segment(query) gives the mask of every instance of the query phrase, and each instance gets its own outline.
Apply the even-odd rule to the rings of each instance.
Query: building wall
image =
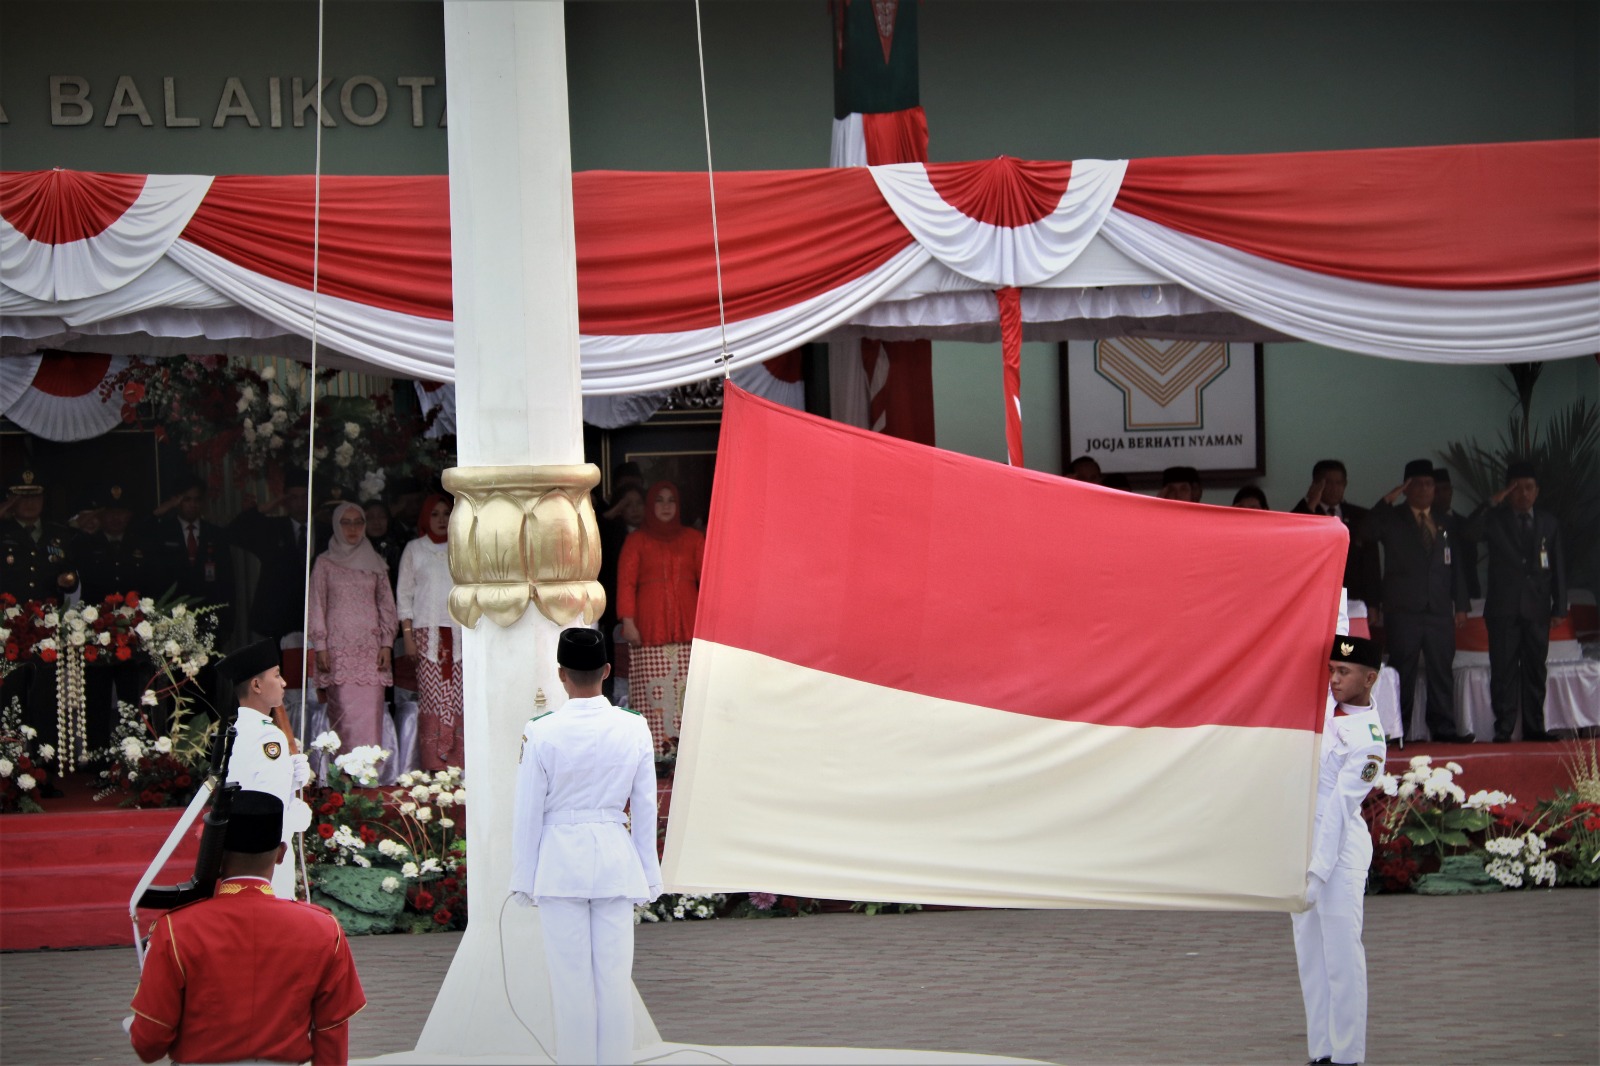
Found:
[[[990,157],[1076,158],[1285,151],[1600,136],[1597,5],[1589,2],[1045,2],[1041,0],[924,0],[919,12],[921,85],[935,161]],[[117,3],[8,1],[0,11],[0,167],[102,170],[291,173],[313,169],[313,126],[292,127],[290,79],[315,80],[317,6],[309,0]],[[1497,369],[1405,364],[1290,343],[1266,350],[1267,475],[1260,481],[1275,507],[1288,507],[1303,490],[1312,460],[1341,455],[1351,467],[1351,496],[1364,502],[1392,486],[1405,459],[1437,452],[1447,440],[1498,434],[1510,402]],[[705,167],[694,8],[687,0],[589,0],[567,5],[572,152],[577,169],[698,170]],[[831,115],[830,27],[820,0],[713,0],[702,5],[710,122],[717,169],[782,169],[826,165]],[[431,0],[331,0],[324,44],[333,128],[323,130],[323,169],[330,173],[437,173],[447,169],[441,6]],[[939,445],[996,459],[1004,456],[998,346],[938,344],[934,361]],[[1054,345],[1029,344],[1024,355],[1024,413],[1029,466],[1060,470],[1059,389]],[[1587,357],[1552,366],[1538,389],[1541,410],[1580,394],[1600,401],[1600,373]],[[49,76],[83,76],[96,117],[84,126],[51,126]],[[383,82],[389,110],[374,126],[353,126],[338,104],[339,88],[358,75]],[[105,126],[117,79],[129,75],[153,121],[147,128],[132,114]],[[228,77],[237,77],[259,115],[260,129],[235,116],[213,126]],[[174,78],[177,114],[199,125],[167,128],[162,78]],[[421,126],[413,125],[410,90],[398,78],[434,77],[423,93]],[[270,127],[270,77],[282,79],[283,127]],[[375,90],[364,84],[350,98],[357,115],[371,113]]]

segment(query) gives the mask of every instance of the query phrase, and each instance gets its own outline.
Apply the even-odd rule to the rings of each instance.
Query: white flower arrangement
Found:
[[[310,742],[310,747],[314,750],[330,755],[340,750],[342,743],[336,731],[328,730],[320,734]]]
[[[1547,846],[1545,838],[1532,830],[1522,835],[1492,838],[1485,842],[1484,850],[1494,858],[1485,864],[1485,873],[1494,878],[1507,888],[1521,888],[1527,883],[1551,887],[1555,884],[1557,872],[1556,865],[1545,853]]]
[[[703,920],[717,918],[717,908],[726,902],[725,894],[718,893],[707,895],[662,895],[655,902],[634,906],[634,924],[681,920]]]
[[[334,763],[344,773],[363,787],[371,787],[377,785],[378,773],[378,763],[389,757],[390,752],[375,745],[362,745],[334,758]]]

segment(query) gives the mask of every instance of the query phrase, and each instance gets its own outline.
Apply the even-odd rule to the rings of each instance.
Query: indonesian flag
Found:
[[[1011,907],[1299,909],[1309,855],[1318,751],[1346,543],[1342,525],[1306,517],[1157,500],[991,463],[828,422],[730,390],[727,398],[663,871],[669,892],[762,891],[821,898]]]

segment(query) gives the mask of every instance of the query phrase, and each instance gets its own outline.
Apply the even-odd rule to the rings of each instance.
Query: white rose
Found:
[[[285,406],[286,402],[285,398],[277,392],[273,392],[268,395],[268,402],[271,407],[276,408],[281,408]]]
[[[451,773],[446,770],[435,771],[433,776],[433,780],[442,783],[451,780]]]
[[[236,403],[236,412],[241,414],[247,410],[250,406],[251,401],[242,394]]]
[[[111,643],[112,637],[109,632],[102,632],[98,635],[97,642],[103,646],[107,646]]]
[[[437,805],[441,808],[446,808],[454,805],[454,797],[452,793],[448,791],[442,791],[438,796],[436,800]]]
[[[140,700],[141,705],[146,706],[158,706],[159,700],[155,692],[147,689],[142,694]]]
[[[38,748],[40,759],[47,761],[52,760],[55,755],[55,747],[49,744],[43,744]]]
[[[37,737],[37,730],[33,727],[26,725],[21,727],[22,736],[27,739],[33,739]]]
[[[403,802],[399,808],[401,814],[410,814],[416,811],[417,805],[411,802]]]
[[[288,412],[284,410],[280,409],[273,412],[271,418],[271,424],[274,429],[281,429],[288,421]]]
[[[153,628],[151,624],[147,619],[138,623],[134,628],[135,634],[143,641],[150,641],[153,635]]]
[[[467,796],[465,788],[459,788],[454,791],[453,797],[456,804],[465,804]]]
[[[344,431],[346,438],[353,440],[359,437],[360,433],[360,427],[357,423],[351,422],[344,423]]]
[[[8,639],[11,634],[11,630],[6,627],[0,627],[0,642],[3,642]]]
[[[68,639],[70,645],[76,647],[81,647],[85,645],[86,641],[86,636],[81,630],[70,632]]]
[[[172,749],[172,742],[169,736],[161,736],[153,743],[153,748],[157,753],[164,754],[170,753]]]
[[[416,820],[420,823],[426,823],[432,820],[433,814],[432,808],[427,807],[419,807],[415,813]]]
[[[410,794],[413,800],[419,803],[425,803],[428,799],[430,795],[429,789],[424,785],[417,785],[410,790]]]
[[[387,876],[381,883],[381,888],[384,892],[392,894],[397,891],[400,886],[400,880],[393,876]]]
[[[60,625],[59,615],[53,611],[49,611],[44,615],[43,622],[46,627],[54,628]]]
[[[10,777],[14,770],[14,764],[8,759],[0,756],[0,777]]]
[[[402,876],[408,879],[416,878],[419,874],[419,866],[414,862],[405,862],[401,869]]]
[[[98,620],[99,616],[98,608],[92,606],[85,606],[80,613],[83,621],[87,623],[92,623]]]
[[[37,782],[30,774],[24,773],[16,778],[16,783],[19,789],[26,792],[33,790],[36,786]]]
[[[269,365],[260,370],[260,377],[264,380],[270,381],[275,379],[276,375],[276,367]]]
[[[439,825],[444,828],[453,828],[455,824],[454,820],[443,817],[442,816],[439,820]]]
[[[173,618],[177,619],[185,617],[189,612],[185,604],[178,604],[173,607],[171,614]]]
[[[182,649],[176,640],[169,639],[165,643],[162,650],[165,655],[170,658],[175,658],[181,655]]]
[[[421,873],[440,872],[440,864],[438,858],[430,858],[424,860],[421,866]]]

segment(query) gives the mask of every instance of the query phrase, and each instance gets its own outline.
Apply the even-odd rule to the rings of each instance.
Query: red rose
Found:
[[[23,771],[32,771],[33,765],[29,757],[25,754],[19,756],[17,762],[18,768]]]
[[[423,912],[432,910],[435,900],[432,894],[424,889],[418,889],[413,899],[413,903],[417,910]]]
[[[125,605],[131,608],[137,608],[140,602],[140,595],[135,591],[131,591],[126,595]]]
[[[458,888],[458,882],[456,878],[452,877],[447,877],[440,882],[442,887],[448,890],[453,891]]]
[[[191,777],[187,774],[180,774],[175,780],[174,785],[179,788],[187,788],[191,783]]]
[[[41,785],[48,780],[49,774],[42,768],[34,768],[33,773],[37,783]]]
[[[448,925],[452,920],[452,914],[448,909],[442,908],[433,914],[433,920],[440,925]]]
[[[318,826],[318,833],[324,839],[330,839],[334,836],[336,831],[333,825],[327,823],[323,823]]]
[[[5,658],[9,661],[16,661],[19,655],[19,649],[15,642],[8,642],[5,649]]]
[[[377,832],[367,825],[363,824],[359,829],[359,835],[363,842],[368,845],[374,844],[377,840],[378,836]]]
[[[330,807],[337,809],[342,807],[345,802],[345,798],[342,793],[336,792],[330,795],[327,801]]]
[[[331,815],[333,812],[332,804],[324,803],[317,808],[319,815],[327,816]]]
[[[124,644],[118,646],[115,650],[115,658],[120,661],[125,661],[131,658],[132,654],[131,649]]]
[[[93,662],[97,660],[99,652],[98,647],[90,645],[85,647],[83,655],[86,662]]]
[[[114,607],[119,606],[124,602],[124,596],[120,593],[114,593],[106,597],[106,604]]]
[[[41,660],[48,663],[52,663],[56,661],[57,657],[57,653],[55,649],[51,648],[41,650],[40,655]]]

